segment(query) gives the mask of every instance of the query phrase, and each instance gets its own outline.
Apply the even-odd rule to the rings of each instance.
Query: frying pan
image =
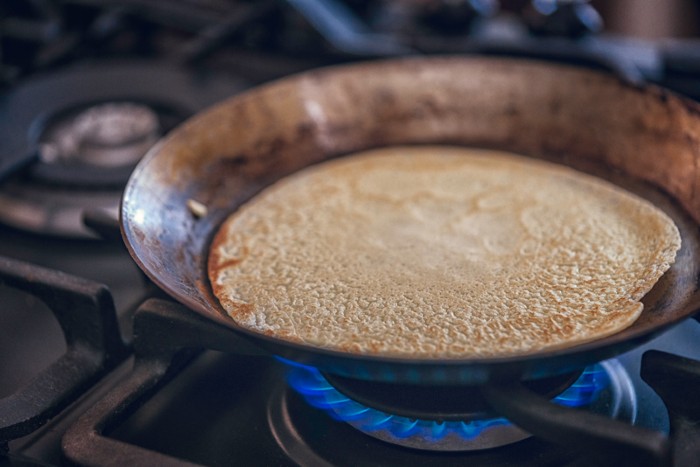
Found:
[[[226,100],[187,121],[156,145],[142,160],[128,182],[121,205],[121,232],[132,257],[152,280],[185,306],[231,330],[231,339],[247,339],[262,351],[342,376],[395,383],[440,384],[479,384],[504,378],[538,378],[575,370],[634,348],[698,310],[700,193],[698,187],[700,148],[700,107],[658,88],[628,84],[611,75],[580,68],[512,59],[443,57],[404,59],[364,63],[312,71],[277,81]],[[389,145],[437,143],[502,149],[563,164],[603,177],[649,200],[674,218],[684,243],[675,263],[644,299],[645,310],[631,327],[609,337],[563,349],[502,358],[420,359],[352,354],[284,341],[241,328],[229,319],[213,295],[208,281],[206,265],[209,244],[220,223],[241,204],[278,179],[315,163],[361,150]],[[193,209],[193,201],[205,206],[207,210]]]

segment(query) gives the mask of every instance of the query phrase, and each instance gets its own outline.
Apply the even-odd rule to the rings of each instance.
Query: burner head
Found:
[[[478,387],[403,387],[383,388],[387,384],[362,381],[353,381],[335,376],[328,378],[312,367],[290,363],[289,383],[312,406],[323,410],[336,420],[342,421],[371,436],[390,443],[418,449],[440,451],[466,451],[493,448],[514,443],[531,436],[484,405]],[[634,396],[626,390],[628,377],[617,363],[605,362],[585,369],[581,374],[557,377],[525,383],[532,391],[552,399],[556,404],[589,409],[612,417],[632,419]],[[387,401],[387,394],[397,394],[394,411]],[[372,400],[372,386],[378,386],[376,401]],[[404,405],[411,399],[417,400],[414,409]],[[427,406],[435,406],[434,413],[430,413]],[[455,410],[455,413],[447,413],[442,409]],[[354,399],[353,394],[362,401]]]
[[[76,164],[104,168],[135,165],[160,136],[160,126],[158,113],[146,105],[129,102],[114,102],[94,105],[80,112],[73,118],[60,118],[47,128],[40,144],[40,159],[47,164],[72,165]]]
[[[248,83],[230,77],[157,62],[107,60],[103,62],[79,65],[28,79],[0,99],[0,137],[4,143],[0,148],[0,177],[6,177],[0,189],[0,223],[33,233],[70,238],[89,238],[95,235],[83,225],[82,217],[86,209],[117,213],[123,189],[133,169],[145,153],[168,131],[204,108],[249,87]]]
[[[37,143],[39,160],[26,171],[32,183],[40,183],[72,190],[122,190],[138,162],[160,137],[192,114],[170,105],[151,105],[144,100],[134,101],[111,100],[92,104],[82,103],[73,108],[64,109],[48,117],[39,125]]]
[[[440,422],[449,421],[484,420],[498,417],[485,400],[478,386],[452,385],[442,385],[438,386],[422,385],[396,384],[355,379],[324,373],[322,375],[330,385],[349,398],[364,405],[383,412],[414,419],[429,420]],[[572,385],[581,376],[580,372],[524,382],[525,386],[537,394],[550,399],[556,396]]]

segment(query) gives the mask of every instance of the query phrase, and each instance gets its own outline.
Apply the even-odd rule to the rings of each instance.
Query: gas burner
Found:
[[[159,107],[143,102],[114,101],[85,105],[49,117],[36,138],[38,160],[26,171],[32,182],[66,187],[71,189],[120,190],[124,187],[132,170],[141,158],[162,135],[178,123],[190,116],[190,112],[172,108]]]
[[[569,465],[575,458],[577,454],[570,449],[532,437],[499,448],[462,451],[439,451],[409,448],[361,432],[348,423],[336,420],[324,410],[319,410],[309,405],[305,397],[288,385],[272,392],[267,408],[267,418],[270,430],[277,444],[296,465],[373,465],[398,466],[411,465],[444,466],[487,465],[494,467],[518,466]]]
[[[146,105],[128,102],[100,104],[88,107],[73,118],[63,118],[47,129],[40,143],[40,160],[46,164],[85,165],[97,167],[105,167],[134,166],[160,136],[160,126],[157,113]]]
[[[78,66],[37,77],[12,90],[0,105],[0,134],[4,146],[0,153],[0,179],[8,178],[0,187],[0,222],[22,230],[48,235],[75,238],[85,238],[93,235],[83,226],[82,215],[86,209],[98,209],[116,213],[123,188],[135,165],[157,140],[182,121],[205,107],[236,93],[249,86],[243,80],[197,72],[170,64],[134,61],[108,61]]]
[[[478,388],[466,387],[442,387],[436,388],[424,387],[382,388],[387,384],[348,380],[344,378],[326,377],[313,367],[285,361],[291,368],[288,379],[290,385],[312,406],[323,410],[334,419],[346,422],[361,432],[386,442],[412,448],[433,451],[469,451],[501,447],[529,438],[530,434],[489,410],[482,398]],[[629,375],[617,361],[612,360],[586,368],[581,374],[560,376],[526,383],[531,391],[549,397],[557,404],[579,408],[631,423],[636,415],[636,401]],[[387,411],[386,397],[391,394],[399,395],[395,410]],[[416,408],[412,409],[405,406],[407,400],[415,401]],[[430,410],[425,409],[426,405],[436,407]],[[467,407],[474,407],[469,414]]]

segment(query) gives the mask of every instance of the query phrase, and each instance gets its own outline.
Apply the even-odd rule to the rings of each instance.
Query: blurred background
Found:
[[[10,84],[27,71],[35,71],[66,62],[68,58],[112,55],[125,53],[147,55],[162,52],[159,47],[171,47],[174,36],[204,35],[188,45],[191,50],[169,51],[174,55],[210,53],[213,48],[228,44],[253,48],[282,49],[287,53],[305,51],[317,54],[319,41],[304,25],[309,23],[327,39],[335,34],[335,40],[350,41],[348,33],[362,31],[404,35],[396,41],[404,44],[415,42],[406,37],[429,34],[450,37],[454,40],[477,34],[483,18],[516,18],[531,32],[552,37],[580,37],[592,33],[646,40],[686,39],[700,36],[700,2],[695,0],[354,0],[183,0],[175,1],[151,0],[3,0],[0,4],[0,84]],[[157,28],[170,28],[166,38]],[[330,48],[343,49],[335,44]]]
[[[611,33],[650,39],[656,38],[685,37],[698,36],[700,32],[700,2],[692,0],[666,0],[662,1],[648,0],[601,0],[592,3],[600,10],[606,24],[606,29]]]
[[[651,82],[700,100],[700,0],[135,0],[0,0],[0,224],[40,234],[74,238],[94,238],[84,221],[98,208],[115,213],[128,175],[151,145],[183,120],[214,103],[250,87],[308,69],[356,61],[408,56],[443,54],[506,56],[541,59],[602,69],[633,83]]]

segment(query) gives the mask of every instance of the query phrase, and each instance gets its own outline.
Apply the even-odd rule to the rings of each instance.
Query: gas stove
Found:
[[[515,382],[483,388],[402,386],[349,380],[265,354],[171,300],[141,274],[121,243],[116,214],[124,183],[143,153],[178,124],[204,108],[255,85],[316,67],[387,57],[429,54],[490,54],[558,61],[603,69],[631,82],[651,81],[700,100],[700,57],[693,41],[649,42],[602,35],[600,18],[587,2],[530,2],[517,9],[500,9],[495,1],[378,2],[315,0],[263,1],[187,0],[182,2],[57,0],[44,2],[22,1],[2,5],[0,72],[0,139],[0,296],[4,305],[0,315],[0,465],[126,465],[231,465],[568,465],[630,463],[637,465],[691,465],[699,451],[697,390],[700,383],[700,324],[691,318],[636,350],[576,373],[538,382]]]

